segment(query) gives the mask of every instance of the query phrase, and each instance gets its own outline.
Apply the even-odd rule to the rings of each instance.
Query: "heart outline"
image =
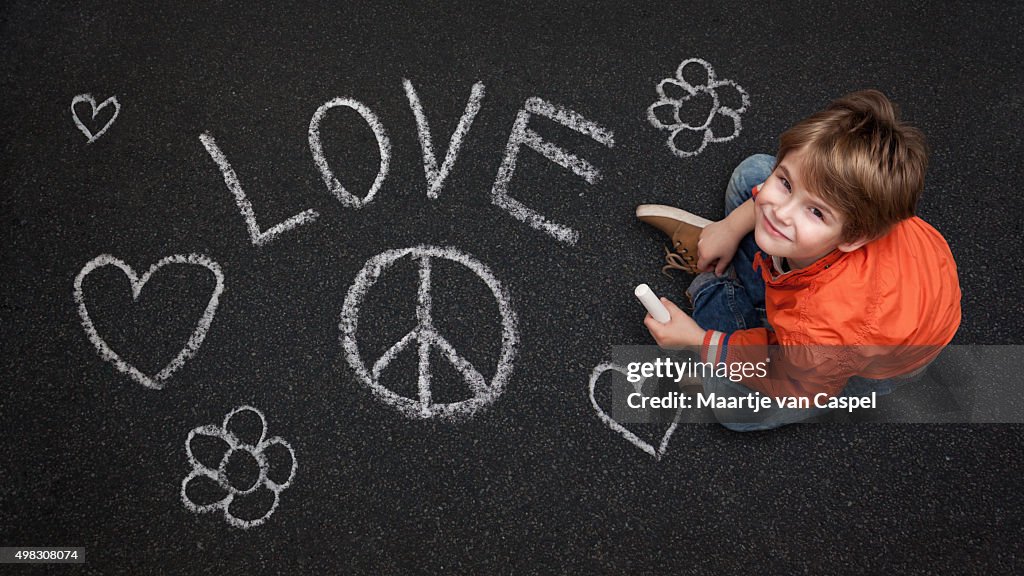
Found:
[[[112,363],[120,371],[127,374],[145,387],[158,390],[162,389],[166,380],[190,358],[194,355],[203,342],[219,303],[219,298],[224,289],[224,276],[218,264],[205,256],[197,254],[167,256],[154,264],[139,278],[131,267],[119,259],[109,254],[101,254],[87,263],[75,278],[73,295],[87,336],[104,360]],[[216,285],[205,310],[198,323],[182,350],[162,369],[154,376],[150,377],[122,358],[99,335],[88,313],[82,288],[83,279],[93,271],[104,266],[112,265],[118,267],[131,281],[133,300],[137,300],[144,286],[155,272],[167,264],[190,264],[203,266],[213,272],[216,280]]]
[[[119,114],[120,109],[120,105],[115,95],[110,97],[97,107],[95,99],[89,94],[79,94],[72,99],[71,110],[72,116],[79,130],[83,132],[88,139],[87,143],[92,143],[102,136],[112,125]],[[88,127],[86,127],[79,117],[75,108],[76,105],[83,102],[88,102],[92,108],[92,119],[94,119],[101,109],[112,103],[114,106],[114,113],[112,117],[100,131],[94,135]]]
[[[658,448],[641,439],[634,433],[608,415],[597,402],[595,396],[596,383],[600,376],[609,370],[613,370],[625,375],[629,373],[626,369],[613,363],[601,363],[595,367],[591,374],[589,385],[589,396],[592,404],[598,416],[608,427],[617,432],[637,447],[651,455],[659,462],[667,450],[669,441],[678,426],[683,408],[678,408],[672,423],[664,434]],[[636,388],[642,387],[642,380]]]

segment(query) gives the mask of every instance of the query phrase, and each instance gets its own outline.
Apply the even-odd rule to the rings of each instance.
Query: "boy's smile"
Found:
[[[782,240],[789,240],[789,238],[779,230],[779,227],[774,225],[771,221],[767,214],[767,210],[761,216],[764,220],[765,229],[772,235],[776,236]]]
[[[804,268],[837,248],[847,252],[859,248],[864,242],[843,242],[842,237],[844,218],[839,211],[828,205],[806,188],[806,180],[804,176],[804,149],[799,149],[786,155],[769,177],[762,185],[755,200],[756,215],[754,232],[757,245],[768,254],[781,258],[786,258],[791,268]]]

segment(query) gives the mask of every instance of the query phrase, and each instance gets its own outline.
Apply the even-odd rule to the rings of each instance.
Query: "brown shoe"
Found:
[[[696,267],[698,258],[697,245],[703,228],[712,222],[696,215],[671,206],[651,204],[645,204],[636,207],[636,215],[641,221],[653,226],[668,236],[672,242],[672,248],[665,247],[665,257],[667,264],[662,267],[662,272],[667,275],[667,269],[677,269],[692,274],[698,274]]]

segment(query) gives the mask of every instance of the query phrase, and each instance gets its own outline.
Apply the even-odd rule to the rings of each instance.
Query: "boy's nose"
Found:
[[[784,203],[778,204],[774,214],[780,224],[788,225],[791,224],[793,212],[795,208],[795,203],[791,201],[788,201]]]

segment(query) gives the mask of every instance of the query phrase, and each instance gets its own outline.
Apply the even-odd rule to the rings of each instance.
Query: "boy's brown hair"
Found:
[[[842,235],[844,241],[855,241],[862,238],[872,240],[885,235],[897,222],[913,216],[923,189],[928,153],[924,136],[919,130],[900,121],[897,107],[878,90],[865,90],[852,93],[832,102],[828,107],[796,124],[781,135],[776,165],[790,152],[805,148],[804,171],[808,189],[844,215],[845,219]]]

